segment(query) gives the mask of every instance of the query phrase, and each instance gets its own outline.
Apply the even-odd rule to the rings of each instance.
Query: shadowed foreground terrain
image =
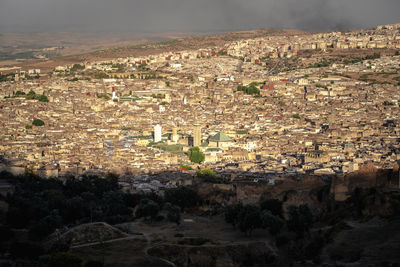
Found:
[[[359,172],[340,178],[329,179],[316,176],[283,178],[274,185],[232,182],[218,183],[210,178],[194,177],[192,185],[166,189],[156,193],[126,192],[120,189],[117,176],[110,174],[104,177],[82,176],[78,179],[67,177],[61,180],[40,178],[32,174],[14,176],[6,172],[1,172],[0,227],[0,248],[1,262],[26,266],[36,265],[45,266],[322,266],[398,266],[400,246],[400,190],[370,182],[396,178],[398,174],[390,170],[384,171],[368,170],[368,166]],[[348,192],[344,192],[342,184],[347,184]]]

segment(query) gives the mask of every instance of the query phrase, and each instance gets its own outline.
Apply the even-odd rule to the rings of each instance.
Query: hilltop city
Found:
[[[16,67],[2,68],[0,88],[0,119],[3,126],[0,130],[0,151],[4,160],[2,164],[15,173],[23,173],[28,169],[46,177],[55,176],[93,174],[112,172],[131,178],[145,176],[161,172],[183,172],[199,167],[212,169],[231,179],[264,179],[273,184],[275,177],[300,174],[316,174],[320,175],[343,174],[359,170],[360,165],[371,161],[377,168],[391,168],[400,159],[399,140],[400,24],[379,26],[374,29],[345,32],[276,34],[272,32],[253,38],[229,41],[221,45],[191,50],[168,51],[162,53],[94,61],[86,61],[57,66],[50,70]],[[190,153],[197,146],[204,159],[191,163]],[[142,47],[156,47],[163,44],[147,44]]]
[[[28,53],[41,53],[42,46],[4,46],[14,54],[7,55],[8,61],[0,60],[0,223],[0,266],[94,267],[123,266],[277,266],[399,266],[400,260],[400,23],[362,30],[310,33],[297,30],[262,29],[211,35],[202,35],[109,48],[108,44],[97,44],[104,49],[73,55],[58,54],[64,47],[54,47],[54,54],[39,54],[33,59]],[[78,49],[65,43],[67,51]]]

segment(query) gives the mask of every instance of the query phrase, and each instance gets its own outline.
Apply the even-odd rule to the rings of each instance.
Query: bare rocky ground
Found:
[[[204,216],[185,215],[181,225],[163,222],[148,222],[140,221],[116,225],[125,232],[125,238],[117,238],[102,242],[93,242],[72,247],[71,251],[86,260],[95,260],[104,262],[106,266],[288,266],[287,258],[294,248],[289,245],[277,247],[273,238],[264,230],[255,230],[251,236],[247,236],[225,223],[222,216],[202,217]],[[392,264],[400,263],[400,234],[398,230],[400,226],[400,219],[384,219],[375,217],[364,221],[349,220],[333,226],[319,226],[312,229],[310,236],[320,231],[327,231],[332,239],[322,250],[320,256],[317,260],[298,260],[293,262],[294,266],[398,266]],[[118,232],[116,228],[113,232]]]
[[[337,264],[344,266],[395,266],[394,263],[400,264],[400,231],[398,230],[400,226],[400,219],[385,220],[377,217],[365,222],[353,221],[347,221],[349,229],[338,233],[333,242],[325,247],[321,255],[321,259],[323,263]]]
[[[128,234],[128,237],[114,240],[110,239],[103,242],[94,242],[93,237],[87,245],[81,244],[72,247],[71,251],[86,260],[95,260],[104,262],[106,266],[240,266],[249,256],[253,262],[256,258],[263,262],[276,260],[277,254],[269,243],[269,233],[264,230],[255,230],[250,238],[225,222],[222,216],[207,217],[184,214],[181,225],[164,222],[148,222],[140,221],[116,225]],[[86,233],[81,233],[86,237]]]
[[[312,228],[302,237],[298,237],[293,233],[283,229],[282,236],[286,236],[285,243],[277,237],[272,237],[266,229],[255,229],[251,236],[247,236],[231,225],[225,222],[223,212],[216,215],[209,215],[205,206],[189,213],[183,213],[180,225],[163,221],[153,222],[142,219],[113,226],[102,224],[93,224],[93,230],[87,225],[79,226],[78,230],[71,230],[63,236],[74,237],[75,242],[71,251],[86,260],[95,260],[104,262],[106,266],[320,266],[400,266],[400,219],[398,215],[400,196],[398,189],[370,188],[369,184],[388,174],[371,169],[365,174],[367,166],[358,172],[346,177],[346,188],[353,192],[355,181],[359,187],[364,185],[364,189],[359,189],[358,194],[353,193],[347,201],[333,201],[332,189],[343,183],[342,179],[333,180],[331,191],[318,177],[310,176],[300,180],[294,179],[287,179],[280,181],[271,189],[268,185],[256,187],[244,184],[237,187],[237,197],[248,203],[256,203],[260,197],[277,198],[284,202],[284,208],[291,204],[309,203],[315,213],[316,219]],[[222,196],[231,196],[204,184],[197,192],[205,200],[219,202],[230,201]],[[101,234],[102,231],[109,234]]]

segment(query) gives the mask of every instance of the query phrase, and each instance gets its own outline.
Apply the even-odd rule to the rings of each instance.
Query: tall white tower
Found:
[[[112,87],[112,100],[113,100],[117,99],[116,92],[114,87]]]
[[[154,142],[160,142],[162,139],[162,128],[161,126],[157,124],[154,128]]]

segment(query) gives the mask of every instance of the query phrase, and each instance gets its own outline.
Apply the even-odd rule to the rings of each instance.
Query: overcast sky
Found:
[[[209,32],[261,28],[293,28],[313,31],[326,30],[368,28],[383,24],[387,24],[400,22],[400,0],[0,0],[0,31],[38,32],[43,31],[81,31],[85,32],[98,31],[108,32],[113,31],[146,32],[181,31],[205,31]]]

